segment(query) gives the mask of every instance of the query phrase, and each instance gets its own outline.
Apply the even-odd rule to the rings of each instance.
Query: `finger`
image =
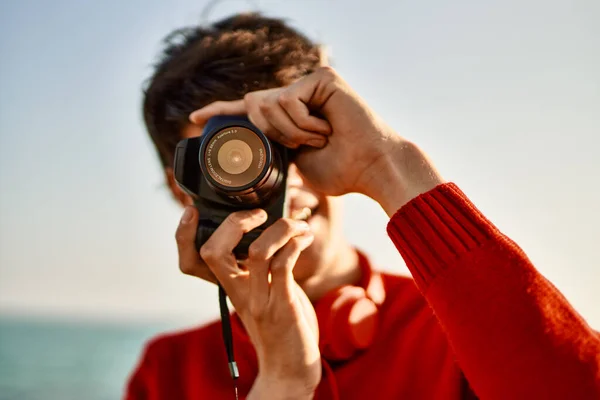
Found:
[[[261,225],[267,220],[267,215],[265,211],[261,209],[233,212],[219,226],[200,249],[200,255],[230,296],[237,290],[234,282],[236,277],[240,272],[233,251],[242,238],[244,234]]]
[[[334,69],[328,66],[320,68],[312,74],[308,75],[305,79],[297,81],[293,85],[298,98],[305,104],[312,108],[320,109],[330,98],[334,93],[342,80],[337,74]]]
[[[287,218],[281,218],[262,232],[259,237],[250,244],[248,251],[248,263],[258,262],[267,260],[274,256],[276,252],[286,245],[291,238],[301,235],[309,231],[310,227],[305,221],[300,221]]]
[[[314,238],[313,234],[309,231],[300,236],[293,237],[273,258],[270,263],[271,283],[269,301],[269,305],[279,301],[288,301],[292,299],[294,295],[294,284],[293,269],[302,251],[309,247],[312,243]]]
[[[268,277],[271,258],[279,250],[293,237],[303,234],[309,230],[309,226],[306,222],[287,219],[280,219],[268,228],[250,245],[248,253],[249,257],[245,265],[249,272],[249,286],[250,290],[249,301],[249,311],[254,319],[260,319],[266,310],[268,305],[269,295],[269,286]]]
[[[307,104],[297,97],[294,92],[295,88],[289,88],[280,94],[278,100],[280,105],[286,112],[297,127],[305,131],[313,132],[325,135],[329,135],[333,132],[329,122],[310,114]]]
[[[198,254],[195,247],[195,241],[198,222],[198,213],[195,207],[189,206],[184,211],[175,235],[179,257],[179,268],[185,274],[195,276],[217,284],[216,278],[205,263],[201,259]]]
[[[249,121],[268,137],[273,140],[277,141],[281,143],[278,139],[281,137],[281,133],[275,129],[259,111],[253,111],[255,112],[250,111],[248,115]]]
[[[300,79],[280,93],[280,103],[299,127],[325,133],[332,133],[332,128],[328,122],[315,116],[310,114],[310,110],[318,111],[322,111],[328,101],[335,93],[337,86],[335,83],[339,78],[333,69],[328,67],[323,67],[302,79]]]
[[[272,125],[290,142],[296,145],[307,145],[312,147],[321,148],[325,145],[327,141],[326,136],[302,129],[297,125],[279,103],[275,102],[268,110],[263,110],[263,113],[268,112],[267,117]]]
[[[250,262],[245,264],[249,273],[249,300],[248,305],[250,314],[254,320],[260,320],[267,308],[269,296],[269,283],[268,279],[269,271],[269,261],[265,260],[260,261]]]
[[[270,139],[290,148],[297,148],[298,146],[287,140],[278,129],[277,130],[265,116],[261,109],[264,95],[259,96],[258,93],[262,92],[254,92],[256,93],[251,93],[245,97],[245,100],[248,111],[247,116],[251,123],[259,129]]]
[[[189,119],[192,123],[199,125],[205,125],[210,118],[219,115],[241,115],[246,114],[246,106],[244,100],[237,100],[233,101],[217,101],[195,111],[190,114]]]

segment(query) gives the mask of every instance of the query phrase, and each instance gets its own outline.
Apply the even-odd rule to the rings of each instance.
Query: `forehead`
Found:
[[[203,126],[192,124],[190,123],[185,126],[182,130],[181,134],[183,139],[191,138],[201,136],[203,128]]]

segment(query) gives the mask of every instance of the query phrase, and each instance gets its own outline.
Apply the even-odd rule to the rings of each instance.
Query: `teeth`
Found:
[[[311,217],[312,213],[311,209],[309,207],[305,207],[300,210],[295,211],[292,215],[292,219],[305,221],[309,219]]]

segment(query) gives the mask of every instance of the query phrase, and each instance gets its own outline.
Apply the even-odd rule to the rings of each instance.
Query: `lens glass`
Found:
[[[204,161],[206,169],[213,180],[221,185],[229,187],[241,187],[249,184],[257,178],[265,168],[266,149],[264,144],[261,140],[252,130],[242,127],[228,127],[218,132],[212,136],[206,146]]]
[[[234,139],[223,144],[218,152],[217,157],[219,164],[224,171],[230,174],[235,175],[240,174],[248,170],[248,169],[252,163],[253,157],[252,150],[248,144],[238,139]]]

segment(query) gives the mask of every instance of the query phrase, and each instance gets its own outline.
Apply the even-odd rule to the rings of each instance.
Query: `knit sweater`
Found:
[[[523,251],[484,217],[455,184],[441,185],[409,202],[389,220],[387,231],[406,263],[414,279],[388,274],[382,274],[386,295],[385,301],[379,308],[379,325],[374,342],[369,348],[342,362],[323,361],[323,377],[315,394],[316,399],[582,399],[600,399],[600,337],[571,306],[559,291],[536,270]],[[125,398],[130,400],[185,399],[234,399],[233,391],[221,338],[220,323],[213,323],[197,329],[160,336],[149,343],[127,386]],[[236,357],[241,375],[238,384],[241,399],[246,397],[258,372],[256,355],[238,317],[233,318]]]

